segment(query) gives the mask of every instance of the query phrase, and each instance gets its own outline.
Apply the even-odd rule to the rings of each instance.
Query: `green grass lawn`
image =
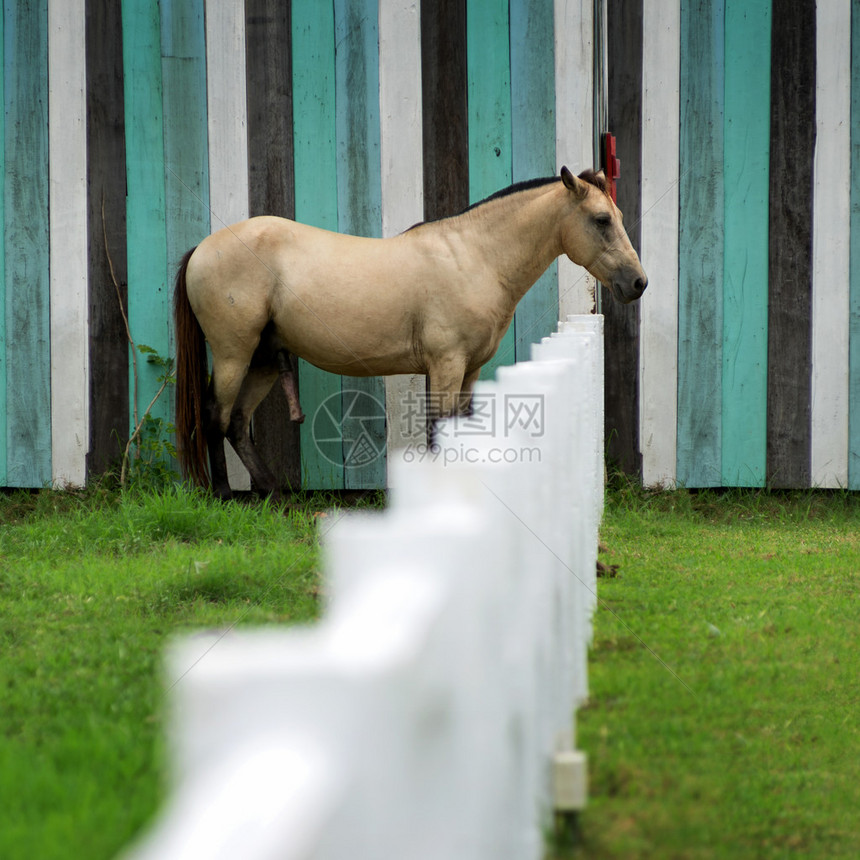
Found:
[[[163,682],[160,663],[166,639],[183,629],[251,624],[308,622],[318,614],[318,556],[313,505],[286,514],[269,506],[225,505],[179,490],[160,495],[90,493],[20,493],[0,498],[0,856],[6,860],[39,860],[114,857],[155,811],[162,798]]]
[[[847,494],[667,493],[655,495],[624,489],[610,491],[603,530],[604,561],[619,565],[618,578],[601,580],[590,671],[591,700],[578,717],[578,743],[589,755],[590,805],[580,818],[579,843],[554,851],[563,858],[858,858],[860,845],[860,498]],[[317,514],[333,500],[318,498],[285,512],[263,504],[222,504],[179,490],[160,495],[92,490],[82,493],[20,493],[0,497],[0,856],[5,860],[112,859],[155,812],[164,795],[162,651],[168,638],[181,630],[249,624],[311,622],[318,614]]]
[[[580,845],[561,856],[600,858],[860,858],[860,499],[849,494],[669,493],[655,496],[623,489],[610,493],[602,533],[605,561],[619,565],[618,577],[600,580],[594,646],[590,661],[590,700],[578,720],[579,744],[589,755],[590,805],[581,818]]]

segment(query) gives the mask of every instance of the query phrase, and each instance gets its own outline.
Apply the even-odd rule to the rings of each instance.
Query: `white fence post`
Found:
[[[584,757],[573,750],[574,712],[587,696],[586,659],[603,480],[597,457],[602,444],[601,320],[570,320],[534,349],[534,360],[498,370],[496,381],[476,385],[473,414],[439,423],[437,448],[401,451],[388,511],[376,514],[349,514],[329,519],[323,554],[329,597],[321,622],[306,629],[244,631],[183,638],[169,651],[173,788],[171,804],[149,834],[127,854],[128,860],[177,860],[188,857],[308,860],[408,857],[412,860],[539,860],[552,809],[580,809],[585,800]]]

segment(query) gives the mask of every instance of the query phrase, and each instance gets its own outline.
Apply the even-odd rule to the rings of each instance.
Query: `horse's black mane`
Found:
[[[464,210],[460,214],[479,207],[488,202],[506,197],[516,193],[560,181],[560,176],[552,176],[527,180],[515,183],[508,187],[500,190],[494,193],[486,198],[471,205]]]
[[[438,219],[419,222],[408,229],[411,230],[426,224],[449,217],[456,217],[479,207],[486,203],[524,191],[550,184],[561,180],[560,176],[553,176],[549,177],[537,178],[514,183],[510,186],[500,190],[481,200],[472,204],[453,216],[443,216]],[[580,173],[578,178],[598,188],[604,193],[608,193],[607,185],[604,178],[592,169],[588,169]]]

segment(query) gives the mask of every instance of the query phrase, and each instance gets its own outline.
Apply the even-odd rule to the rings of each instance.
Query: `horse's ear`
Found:
[[[586,183],[571,173],[571,171],[564,165],[561,170],[561,178],[565,186],[573,192],[577,199],[582,199],[587,195],[588,191]]]

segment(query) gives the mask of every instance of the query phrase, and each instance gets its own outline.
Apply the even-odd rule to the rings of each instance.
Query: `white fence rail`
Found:
[[[326,519],[324,545],[329,604],[320,623],[308,629],[273,629],[189,637],[175,643],[168,657],[169,676],[180,679],[171,690],[172,798],[152,830],[125,856],[130,860],[175,860],[189,858],[259,860],[448,860],[541,858],[543,837],[553,809],[579,809],[585,802],[585,759],[574,751],[574,713],[587,694],[586,655],[596,591],[597,531],[602,504],[602,316],[570,317],[554,336],[533,347],[533,360],[499,370],[495,381],[478,383],[473,416],[446,421],[438,430],[439,451],[403,450],[388,511]]]

